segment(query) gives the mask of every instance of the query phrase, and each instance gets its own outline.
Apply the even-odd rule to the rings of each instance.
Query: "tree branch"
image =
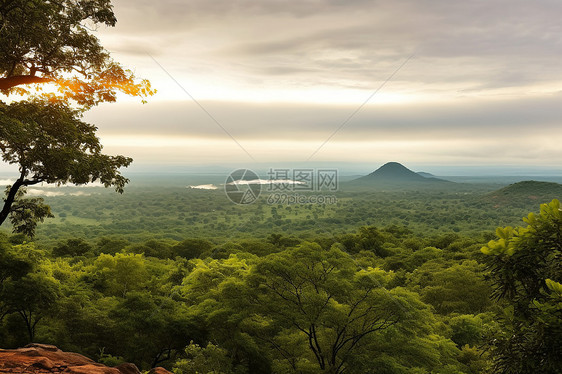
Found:
[[[20,85],[30,84],[37,83],[44,83],[53,82],[53,79],[40,77],[29,75],[17,75],[8,77],[0,78],[0,90],[6,90],[14,87]]]

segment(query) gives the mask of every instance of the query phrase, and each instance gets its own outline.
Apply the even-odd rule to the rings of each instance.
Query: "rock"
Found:
[[[50,360],[46,358],[39,358],[32,366],[36,367],[40,369],[44,369],[49,370],[49,371],[55,367],[54,363]]]
[[[52,345],[36,343],[31,343],[27,345],[23,348],[40,348],[43,350],[51,351],[55,352],[60,350],[56,347],[57,346]]]
[[[172,373],[165,369],[161,367],[156,367],[152,369],[146,374],[172,374]]]
[[[50,345],[33,343],[28,345],[23,348],[8,350],[0,349],[0,373],[35,373],[39,374],[54,373],[83,374],[141,374],[136,366],[132,364],[122,364],[114,368],[105,366],[77,353],[65,352],[59,350],[56,346]],[[170,373],[166,371],[164,372],[157,372],[156,374]]]
[[[140,374],[140,372],[136,365],[129,363],[124,363],[114,367],[117,369],[123,374]]]
[[[89,365],[75,366],[66,368],[62,373],[77,374],[123,374],[115,368],[111,368],[100,364],[87,364]],[[137,373],[140,374],[140,372]]]

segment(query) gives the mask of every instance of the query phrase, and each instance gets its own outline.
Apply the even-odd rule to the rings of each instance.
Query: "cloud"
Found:
[[[478,98],[432,103],[378,104],[375,96],[372,103],[362,108],[337,134],[336,139],[351,141],[361,141],[372,138],[392,140],[431,139],[463,136],[467,138],[487,138],[559,132],[562,110],[559,104],[562,94],[558,93],[547,96],[496,99]],[[334,131],[357,109],[359,105],[279,104],[263,104],[220,102],[201,102],[205,109],[234,137],[241,140],[324,140]],[[229,137],[207,114],[191,101],[151,103],[143,106],[134,104],[122,105],[109,111],[103,106],[88,113],[86,119],[98,125],[101,136],[124,136],[128,134],[225,139]]]
[[[562,29],[558,16],[562,11],[562,2],[546,0],[535,3],[521,0],[505,0],[461,2],[426,0],[392,1],[225,1],[189,1],[165,0],[160,2],[128,0],[115,5],[119,21],[117,30],[103,30],[102,35],[111,35],[109,45],[120,53],[136,55],[141,58],[146,51],[158,57],[180,77],[195,71],[202,75],[230,77],[240,84],[265,79],[271,89],[282,85],[282,81],[292,76],[304,86],[314,84],[348,85],[353,81],[365,83],[366,88],[385,78],[399,62],[414,52],[418,60],[402,72],[399,79],[414,85],[438,87],[443,84],[455,84],[460,89],[481,89],[510,87],[561,80],[562,66],[558,63],[562,48]],[[204,67],[208,68],[207,73],[198,70]]]
[[[133,66],[139,76],[148,77],[160,92],[145,106],[127,103],[99,107],[88,113],[86,119],[98,125],[103,142],[115,153],[128,153],[142,160],[196,160],[209,162],[246,157],[228,136],[232,136],[264,159],[303,159],[328,137],[411,55],[415,55],[354,118],[339,131],[318,156],[324,159],[375,159],[392,155],[421,160],[489,161],[522,163],[526,153],[533,162],[554,163],[561,155],[552,139],[560,138],[562,66],[559,62],[562,51],[562,2],[551,0],[532,2],[524,0],[459,1],[431,0],[370,1],[366,0],[277,0],[263,1],[191,0],[122,0],[114,5],[119,22],[116,29],[99,29],[101,41],[127,66]],[[226,133],[182,91],[195,97],[230,134]],[[147,53],[167,70],[161,69]]]

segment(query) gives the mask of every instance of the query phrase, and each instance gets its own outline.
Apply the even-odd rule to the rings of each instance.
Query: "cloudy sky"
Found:
[[[116,60],[133,69],[139,76],[150,79],[158,93],[144,105],[127,97],[115,104],[102,105],[88,113],[86,119],[98,126],[107,152],[131,155],[139,166],[170,165],[234,165],[245,166],[287,163],[363,165],[367,170],[388,161],[398,161],[417,169],[433,170],[471,167],[562,171],[562,22],[562,1],[480,0],[461,1],[441,0],[379,1],[355,0],[115,0],[116,28],[100,28],[96,33]]]

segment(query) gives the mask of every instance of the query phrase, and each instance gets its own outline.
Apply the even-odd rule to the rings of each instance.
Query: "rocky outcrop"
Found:
[[[116,367],[108,367],[79,354],[61,351],[56,346],[41,344],[30,344],[23,348],[8,350],[0,349],[0,373],[57,373],[80,374],[140,374],[139,369],[133,364],[122,364]],[[170,374],[169,372],[159,367],[157,373]]]

